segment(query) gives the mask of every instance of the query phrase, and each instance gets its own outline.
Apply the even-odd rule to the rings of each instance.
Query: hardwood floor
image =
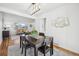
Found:
[[[0,49],[0,56],[7,56],[8,52],[8,46],[13,44],[12,43],[12,42],[10,38],[5,38],[4,41],[1,42]]]
[[[7,56],[8,55],[8,48],[10,45],[14,45],[16,43],[16,44],[19,44],[19,40],[18,39],[15,39],[15,41],[11,40],[11,38],[5,38],[5,40],[1,42],[1,45],[0,45],[0,56]],[[53,45],[53,47],[55,50],[58,50],[60,52],[64,53],[65,54],[69,56],[79,56],[79,53],[76,53],[68,50],[69,50],[65,49],[56,45]],[[14,42],[16,42],[14,43]]]

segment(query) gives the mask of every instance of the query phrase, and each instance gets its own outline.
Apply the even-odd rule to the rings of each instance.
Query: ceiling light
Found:
[[[29,10],[27,10],[30,15],[33,15],[37,13],[40,9],[40,7],[38,3],[31,3],[31,4],[28,9]]]

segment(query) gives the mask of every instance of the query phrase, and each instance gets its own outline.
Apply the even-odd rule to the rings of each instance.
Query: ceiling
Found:
[[[27,9],[30,4],[28,3],[0,3],[0,7],[2,7],[6,8],[20,12],[24,13],[26,9]]]
[[[0,3],[0,7],[3,7],[8,9],[11,10],[25,14],[28,14],[29,16],[28,11],[28,7],[32,4],[30,3]],[[36,16],[40,16],[40,15],[53,10],[54,9],[64,4],[62,3],[40,3],[40,11],[34,15]]]

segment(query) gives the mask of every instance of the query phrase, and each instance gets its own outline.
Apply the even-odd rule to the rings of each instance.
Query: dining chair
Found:
[[[45,57],[46,53],[50,51],[50,57],[53,53],[53,50],[52,52],[50,45],[51,47],[52,43],[51,45],[52,41],[49,46],[47,44],[45,40],[45,34],[43,33],[39,33],[39,36],[43,36],[44,37],[44,41],[41,47],[38,48],[39,51],[43,54],[44,54]]]
[[[20,36],[20,49],[22,45],[22,41],[21,36],[25,36],[30,34],[30,32],[26,33],[27,32],[24,32],[19,34]]]
[[[20,49],[22,46],[22,39],[23,41],[22,36],[26,36],[25,35],[24,33],[19,33],[20,37]]]
[[[37,47],[36,48],[37,43],[36,45],[37,39],[31,36],[28,36],[28,38],[32,47],[34,48],[34,56],[38,56]]]
[[[22,43],[22,47],[21,54],[23,54],[23,48],[25,49],[24,53],[25,51],[24,55],[26,56],[27,49],[32,47],[27,38],[25,37],[27,36],[21,36]]]

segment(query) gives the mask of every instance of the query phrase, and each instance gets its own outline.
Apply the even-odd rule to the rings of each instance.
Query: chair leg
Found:
[[[45,55],[45,49],[46,47],[44,45],[44,57]]]
[[[34,56],[37,56],[38,54],[36,47],[34,45]]]
[[[21,36],[20,38],[20,49],[21,47]]]
[[[44,52],[44,56],[47,56],[45,54]]]
[[[46,42],[43,43],[45,43],[44,48],[44,56],[45,56],[46,44]]]
[[[52,52],[50,48],[50,57],[52,54]]]
[[[26,46],[25,48],[25,57],[26,55]]]
[[[50,44],[51,49],[50,50],[50,56],[53,55],[53,37]]]
[[[22,49],[21,54],[23,54],[23,46]]]

